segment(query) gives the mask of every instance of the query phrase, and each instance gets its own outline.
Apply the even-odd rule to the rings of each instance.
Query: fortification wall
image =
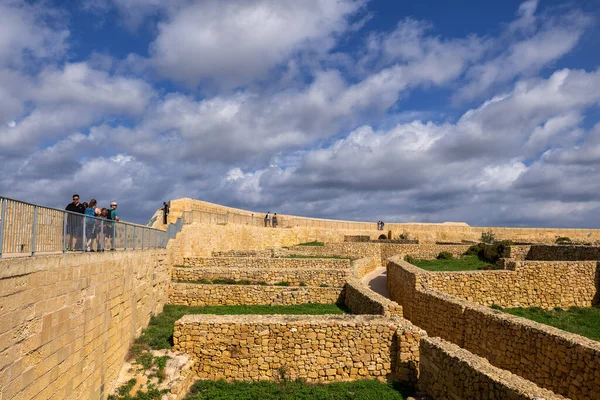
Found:
[[[325,285],[331,287],[343,287],[348,279],[349,270],[345,269],[328,269],[323,267],[311,269],[305,268],[298,269],[296,268],[243,268],[232,267],[216,268],[212,267],[190,268],[172,268],[172,277],[173,281],[201,281],[206,280],[210,281],[222,279],[232,279],[238,281],[246,280],[253,284],[257,284],[262,283],[270,285],[286,282],[293,286],[318,286]]]
[[[169,290],[169,304],[196,306],[239,305],[287,305],[313,303],[321,303],[330,304],[343,302],[343,288],[327,287],[298,287],[251,285],[192,284],[186,283],[171,283]]]
[[[345,259],[320,259],[286,258],[272,258],[250,257],[185,257],[182,264],[187,267],[222,268],[265,268],[276,269],[280,268],[289,269],[315,268],[332,269],[350,269],[350,261]]]
[[[420,368],[419,383],[421,390],[435,399],[465,399],[478,398],[483,394],[491,399],[536,400],[536,399],[555,400],[564,399],[564,397],[557,395],[505,370],[494,367],[486,360],[442,339],[425,337],[420,340]]]
[[[418,326],[426,330],[429,336],[437,336],[454,343],[465,349],[489,360],[494,366],[507,370],[550,390],[573,399],[600,399],[600,343],[586,338],[485,307],[426,287],[427,273],[405,262],[399,257],[394,257],[387,265],[389,297],[402,305],[405,317]]]
[[[423,332],[402,319],[376,318],[364,316],[222,316],[194,315],[183,317],[175,323],[174,349],[192,354],[196,361],[198,375],[201,379],[250,380],[277,380],[283,376],[290,379],[304,379],[309,382],[337,381],[363,379],[386,379],[415,384],[417,377],[419,354],[419,341]]]
[[[429,272],[418,272],[423,287],[443,292],[476,303],[489,306],[494,304],[504,307],[540,307],[548,309],[556,307],[567,308],[572,306],[589,307],[593,305],[600,285],[600,271],[597,261],[515,261],[504,264],[507,270],[491,271]]]
[[[167,290],[170,280],[170,260],[165,250],[139,250],[139,251],[74,254],[0,260],[0,393],[1,399],[102,399],[109,393],[109,385],[116,377],[133,340],[147,324],[151,316],[160,312],[167,300]]]

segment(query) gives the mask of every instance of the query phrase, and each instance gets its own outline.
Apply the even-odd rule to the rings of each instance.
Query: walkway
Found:
[[[369,273],[363,277],[362,282],[372,290],[375,292],[380,294],[389,299],[389,296],[387,286],[387,274],[386,267],[378,267],[373,271]]]

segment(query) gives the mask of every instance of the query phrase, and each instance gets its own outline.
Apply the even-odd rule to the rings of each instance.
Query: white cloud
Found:
[[[209,0],[190,4],[177,10],[158,26],[159,33],[151,48],[153,62],[163,76],[194,86],[206,81],[218,86],[235,87],[253,82],[257,79],[266,78],[269,71],[299,51],[322,52],[329,50],[335,42],[335,36],[349,29],[349,20],[364,4],[364,0],[310,0],[298,2],[284,2],[272,0],[228,1]]]

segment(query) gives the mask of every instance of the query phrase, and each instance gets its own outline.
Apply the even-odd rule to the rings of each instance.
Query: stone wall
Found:
[[[485,398],[494,399],[529,400],[543,399],[548,400],[557,400],[565,398],[545,389],[541,388],[531,382],[509,372],[495,367],[485,360],[451,343],[439,338],[422,338],[420,342],[420,366],[419,385],[422,391],[435,399],[475,399],[485,394]]]
[[[352,262],[350,277],[345,287],[345,296],[344,303],[353,314],[366,314],[390,316],[402,316],[402,306],[375,292],[368,287],[362,282],[362,278],[368,273],[380,266],[379,259],[375,258],[363,258]]]
[[[374,379],[398,381],[414,384],[417,378],[419,354],[419,340],[425,333],[403,319],[376,318],[369,316],[338,315],[314,316],[234,316],[190,315],[182,318],[175,323],[174,348],[193,355],[196,361],[198,375],[201,379],[252,380],[304,379],[308,382],[339,381],[362,379]]]
[[[251,285],[198,284],[184,283],[171,283],[169,290],[169,304],[196,306],[239,305],[288,305],[312,303],[321,303],[330,304],[343,302],[343,288],[317,287],[298,287]]]
[[[489,360],[494,366],[507,370],[550,390],[573,399],[600,400],[600,343],[574,334],[511,315],[434,290],[427,289],[423,271],[405,262],[398,256],[389,261],[387,268],[390,298],[402,306],[405,317],[418,326],[426,330],[429,336],[438,336]]]
[[[295,286],[303,285],[316,286],[326,285],[332,287],[343,287],[348,279],[349,270],[337,268],[333,269],[329,268],[314,268],[310,269],[306,268],[247,268],[227,267],[223,268],[205,267],[199,268],[172,268],[172,281],[198,281],[207,280],[211,281],[219,279],[247,280],[254,284],[258,284],[262,282],[271,285],[282,282],[289,282],[290,285]]]
[[[102,399],[110,392],[110,382],[115,379],[133,340],[147,324],[151,316],[160,312],[167,299],[167,289],[170,279],[170,260],[165,250],[137,250],[139,251],[74,254],[0,260],[0,394],[1,399]]]
[[[265,268],[276,269],[280,268],[289,269],[317,268],[330,269],[342,269],[349,270],[351,261],[339,259],[321,259],[299,258],[271,258],[249,257],[186,257],[183,261],[184,267],[226,268]]]
[[[532,245],[526,257],[527,260],[572,261],[600,260],[600,247],[596,246],[563,245]]]
[[[600,270],[596,261],[510,261],[505,264],[507,270],[491,271],[430,272],[419,269],[415,272],[419,277],[423,287],[453,295],[475,303],[490,306],[494,304],[504,307],[540,307],[548,309],[556,307],[567,308],[572,306],[589,307],[593,305],[600,286]]]

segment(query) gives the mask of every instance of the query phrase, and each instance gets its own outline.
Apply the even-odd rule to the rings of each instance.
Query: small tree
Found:
[[[493,233],[494,232],[490,230],[486,232],[483,232],[481,235],[481,242],[488,244],[490,244],[494,242],[495,240],[495,234]]]

